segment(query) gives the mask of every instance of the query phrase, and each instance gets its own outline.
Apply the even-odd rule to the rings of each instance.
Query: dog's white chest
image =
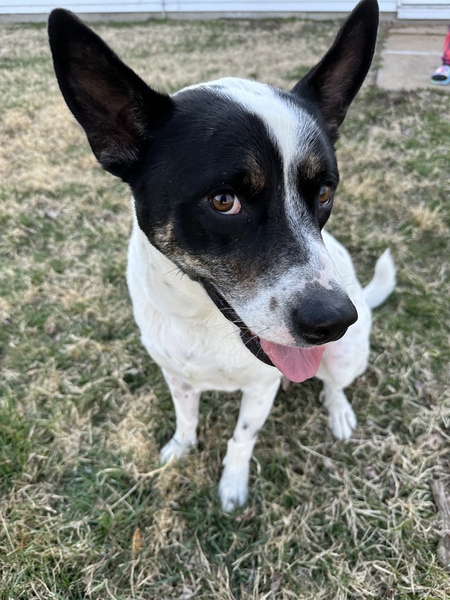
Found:
[[[167,317],[156,310],[152,315],[146,314],[145,322],[140,324],[143,343],[157,364],[166,371],[187,381],[197,390],[215,389],[232,391],[241,388],[244,382],[244,374],[242,366],[237,365],[235,361],[228,358],[236,353],[239,342],[234,331],[229,332],[229,328],[221,324],[218,328],[218,335],[209,336],[204,334],[209,328],[203,323],[190,320]],[[231,339],[225,340],[226,336]],[[248,381],[248,370],[246,376]]]

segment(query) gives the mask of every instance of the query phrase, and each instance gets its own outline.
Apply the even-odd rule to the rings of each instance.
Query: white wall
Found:
[[[56,7],[64,7],[79,13],[115,13],[119,12],[128,13],[132,12],[159,13],[196,12],[211,13],[270,12],[268,13],[337,12],[349,13],[356,4],[358,0],[311,0],[307,1],[291,0],[193,0],[158,0],[154,1],[136,0],[0,0],[0,14],[46,14]],[[396,11],[397,0],[381,0],[380,7],[382,11],[392,12]]]
[[[0,15],[46,15],[55,7],[62,6],[80,14],[93,13],[140,13],[153,14],[160,16],[166,13],[175,16],[179,13],[190,13],[194,16],[199,13],[218,13],[222,16],[227,13],[231,13],[235,15],[257,13],[296,14],[328,12],[333,13],[349,13],[356,4],[358,0],[170,0],[0,0]],[[450,0],[379,0],[381,12],[398,13],[399,19],[441,19],[450,20]]]

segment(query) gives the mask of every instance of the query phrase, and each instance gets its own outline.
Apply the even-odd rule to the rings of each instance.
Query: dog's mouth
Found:
[[[284,346],[261,338],[255,334],[249,329],[231,306],[212,284],[203,280],[203,286],[212,300],[226,318],[239,327],[241,339],[247,349],[253,353],[259,360],[268,365],[276,367],[285,377],[294,382],[301,382],[312,377],[317,373],[325,346],[299,347]]]
[[[262,348],[259,337],[253,333],[249,329],[226,300],[217,290],[213,285],[203,280],[203,285],[208,294],[218,308],[227,319],[239,327],[241,339],[247,349],[253,353],[262,362],[271,366],[276,366]]]

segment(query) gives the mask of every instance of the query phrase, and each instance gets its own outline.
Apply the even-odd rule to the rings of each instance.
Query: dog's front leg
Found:
[[[345,394],[344,389],[351,385],[354,380],[366,370],[369,353],[369,327],[360,319],[355,325],[351,327],[341,340],[328,344],[323,354],[320,366],[316,376],[323,381],[323,387],[320,397],[328,414],[328,425],[335,437],[340,440],[348,440],[357,424],[356,416]]]
[[[280,378],[264,385],[261,382],[244,389],[241,404],[238,421],[232,437],[228,442],[226,455],[223,462],[224,468],[219,486],[219,494],[224,512],[229,512],[245,504],[248,496],[248,486],[250,461],[259,430],[264,424],[270,412],[280,383]]]
[[[200,393],[193,388],[188,382],[163,370],[163,374],[170,390],[175,410],[176,418],[176,430],[174,435],[170,441],[162,448],[160,455],[160,463],[164,464],[169,461],[172,457],[179,458],[185,454],[189,448],[196,445],[197,441],[197,430],[199,414],[199,405]]]

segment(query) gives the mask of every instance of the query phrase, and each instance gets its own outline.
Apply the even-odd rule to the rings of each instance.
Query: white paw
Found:
[[[191,447],[196,446],[196,440],[187,439],[180,443],[174,436],[162,449],[160,453],[160,463],[164,465],[172,459],[178,459],[185,455]]]
[[[242,506],[246,503],[248,496],[248,490],[249,470],[248,465],[245,468],[229,469],[225,466],[219,485],[219,496],[221,500],[222,508],[224,512],[230,512]]]
[[[328,425],[334,436],[339,440],[348,440],[352,435],[353,431],[356,427],[357,423],[357,419],[355,414],[344,393],[340,390],[338,391],[334,390],[330,395],[326,393],[322,395],[323,402],[328,414]]]
[[[356,428],[357,422],[356,416],[352,408],[350,406],[341,411],[334,411],[329,413],[328,424],[334,436],[339,440],[348,440],[352,435],[354,429]]]

